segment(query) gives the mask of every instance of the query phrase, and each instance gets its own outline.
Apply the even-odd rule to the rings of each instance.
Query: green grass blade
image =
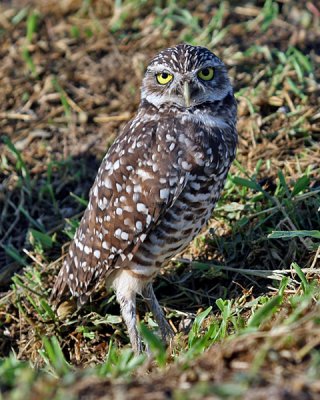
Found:
[[[281,303],[282,301],[282,296],[278,295],[273,297],[266,303],[257,310],[249,320],[248,325],[248,327],[252,327],[256,328],[260,326],[263,322],[265,322],[270,318],[271,318]]]
[[[22,266],[27,266],[28,264],[24,257],[20,255],[19,251],[13,246],[9,244],[10,245],[2,245],[3,248],[6,254],[8,255]]]
[[[145,340],[149,346],[151,351],[160,367],[164,366],[166,362],[166,353],[165,348],[163,343],[158,336],[157,336],[144,325],[146,324],[140,323],[139,328],[140,331],[142,336]]]
[[[310,184],[310,179],[308,176],[304,175],[297,180],[293,188],[291,195],[292,197],[302,192],[308,188]]]
[[[28,15],[27,22],[27,32],[26,34],[27,40],[30,44],[32,42],[33,36],[34,34],[37,30],[39,15],[37,12],[33,11]]]
[[[248,179],[243,178],[236,176],[235,176],[231,178],[234,184],[246,187],[251,189],[254,190],[260,191],[261,189],[260,185],[253,181]]]
[[[29,191],[31,187],[31,181],[29,172],[27,167],[21,155],[20,151],[17,150],[15,146],[12,142],[10,138],[6,136],[3,136],[2,139],[4,143],[15,157],[16,157],[17,161],[16,168],[20,171],[22,176],[24,179],[28,189]]]
[[[267,236],[268,238],[272,239],[276,239],[285,238],[289,239],[297,237],[314,237],[312,238],[320,239],[320,231],[316,230],[300,230],[298,231],[272,231],[272,233]]]
[[[212,310],[212,305],[205,310],[196,316],[191,329],[189,333],[188,340],[189,349],[191,347],[192,347],[193,344],[200,332],[200,330],[205,319],[209,314]]]
[[[301,284],[303,292],[306,294],[309,292],[310,286],[304,274],[299,265],[295,262],[294,261],[291,265],[291,266],[297,273],[301,281]]]
[[[63,353],[57,338],[54,336],[50,338],[45,337],[42,339],[46,357],[50,364],[50,365],[56,374],[61,377],[65,376],[70,370],[71,372],[71,367],[66,360]]]

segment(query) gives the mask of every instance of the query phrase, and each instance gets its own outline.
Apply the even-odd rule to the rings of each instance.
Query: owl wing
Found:
[[[173,126],[173,121],[162,119],[161,124],[154,121],[141,122],[137,119],[129,123],[123,132],[113,144],[103,160],[94,183],[91,189],[89,203],[69,249],[68,254],[53,289],[51,297],[53,301],[57,300],[68,285],[72,294],[77,297],[80,304],[84,304],[92,292],[99,284],[108,272],[114,268],[120,268],[130,261],[150,231],[159,221],[167,209],[171,207],[185,186],[192,166],[186,152],[177,141],[177,130],[182,128]],[[171,129],[175,129],[175,134],[170,136]]]

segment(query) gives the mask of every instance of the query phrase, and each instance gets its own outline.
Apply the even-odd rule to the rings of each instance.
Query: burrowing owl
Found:
[[[172,336],[172,331],[165,318],[153,291],[152,282],[162,266],[187,246],[209,219],[223,187],[231,163],[235,157],[237,140],[236,123],[236,103],[225,66],[221,60],[206,48],[182,44],[163,50],[150,62],[144,77],[141,90],[141,101],[137,114],[126,126],[111,147],[104,158],[90,192],[89,203],[52,291],[52,299],[56,304],[67,287],[80,305],[84,304],[92,292],[104,281],[108,287],[114,288],[129,335],[133,350],[137,353],[142,351],[142,345],[136,322],[136,293],[143,296],[158,323],[163,339],[167,341]]]

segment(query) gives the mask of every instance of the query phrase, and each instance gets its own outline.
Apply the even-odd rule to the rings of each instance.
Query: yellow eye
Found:
[[[168,83],[173,79],[173,75],[166,72],[164,72],[156,74],[156,78],[158,83],[162,85],[164,85]]]
[[[205,81],[209,81],[213,79],[214,75],[214,69],[211,67],[206,67],[198,72],[198,74],[197,74],[199,78]]]

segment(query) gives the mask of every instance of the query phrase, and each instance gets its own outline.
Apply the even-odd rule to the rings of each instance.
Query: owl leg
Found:
[[[154,293],[153,288],[151,283],[148,283],[142,291],[142,295],[158,324],[161,334],[162,338],[164,342],[170,345],[174,335],[173,331],[166,319],[162,310]]]
[[[136,310],[136,292],[122,293],[117,290],[116,296],[121,308],[121,313],[124,321],[127,327],[130,340],[132,348],[134,353],[138,354],[142,353],[142,344],[141,337],[137,329]]]

